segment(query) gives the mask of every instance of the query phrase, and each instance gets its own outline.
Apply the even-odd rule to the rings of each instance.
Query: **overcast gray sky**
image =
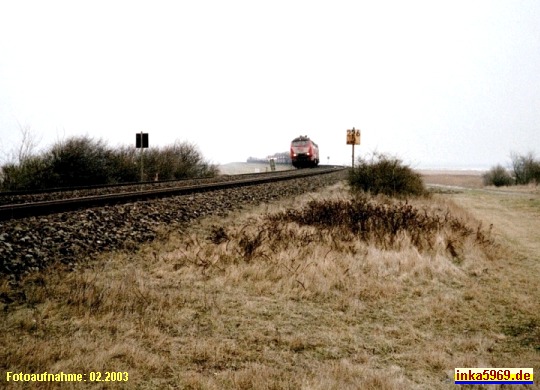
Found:
[[[347,128],[357,127],[362,130],[362,143],[356,153],[387,152],[399,156],[415,167],[479,168],[507,162],[510,152],[534,152],[540,158],[540,0],[474,1],[380,1],[304,0],[96,1],[16,1],[0,0],[0,146],[4,155],[19,142],[18,125],[30,127],[45,147],[57,140],[80,134],[104,139],[109,145],[134,144],[135,132],[149,132],[151,145],[167,145],[178,139],[196,143],[206,158],[216,163],[243,161],[250,156],[263,156],[288,149],[292,138],[306,133],[319,144],[323,162],[350,163],[351,149],[345,144]]]

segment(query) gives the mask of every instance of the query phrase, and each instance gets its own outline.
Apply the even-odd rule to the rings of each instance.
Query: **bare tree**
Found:
[[[19,132],[21,135],[21,140],[15,156],[16,160],[20,164],[34,154],[36,149],[39,144],[40,140],[37,139],[36,135],[28,124],[23,125],[18,121]]]
[[[538,178],[540,169],[540,163],[536,160],[533,152],[530,152],[524,155],[520,155],[514,152],[511,153],[512,167],[516,184],[527,184],[533,181],[538,182]]]

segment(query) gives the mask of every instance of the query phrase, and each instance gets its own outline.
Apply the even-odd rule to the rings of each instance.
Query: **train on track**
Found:
[[[297,168],[314,167],[318,166],[319,162],[319,149],[317,144],[307,136],[300,136],[292,140],[290,150],[290,154],[292,165]]]

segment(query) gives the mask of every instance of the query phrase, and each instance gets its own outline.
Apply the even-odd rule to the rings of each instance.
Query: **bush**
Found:
[[[409,167],[403,164],[399,159],[382,154],[374,153],[369,161],[361,158],[358,159],[358,164],[350,170],[349,177],[349,183],[353,190],[368,192],[372,194],[377,194],[381,193],[391,196],[425,195],[427,193],[420,175]]]
[[[110,157],[109,166],[111,171],[110,174],[110,180],[112,183],[135,182],[140,180],[140,151],[132,147],[123,146],[114,150]]]
[[[111,168],[110,164],[112,151],[108,148],[102,140],[94,140],[86,136],[72,138],[54,145],[50,151],[52,162],[52,168],[58,178],[57,183],[51,183],[52,186],[77,186],[107,184],[111,182]]]
[[[45,155],[27,157],[18,164],[9,163],[2,166],[2,180],[0,188],[3,190],[10,190],[43,189],[49,187],[50,183],[55,183],[58,179],[54,173],[51,166],[50,159]]]
[[[520,155],[513,153],[511,155],[512,165],[516,184],[528,184],[534,181],[538,185],[540,182],[540,161],[535,160],[534,156],[532,152],[531,152],[526,155]]]
[[[507,186],[512,185],[514,181],[512,177],[508,171],[501,165],[497,165],[491,169],[483,175],[483,179],[484,185],[494,185],[498,187],[503,186]]]
[[[144,160],[145,172],[149,178],[159,177],[160,180],[167,180],[188,178],[195,177],[208,177],[217,175],[218,171],[217,167],[211,165],[204,161],[202,156],[195,145],[185,142],[176,142],[172,145],[160,148],[150,149],[144,153]]]
[[[358,196],[350,200],[314,200],[310,202],[302,209],[291,209],[267,216],[268,221],[283,225],[283,222],[292,222],[305,226],[311,226],[335,231],[342,239],[351,235],[385,249],[392,249],[403,233],[408,235],[412,243],[418,250],[425,251],[431,250],[436,247],[441,235],[445,236],[445,247],[454,258],[460,258],[464,250],[465,239],[469,237],[485,247],[492,245],[491,232],[482,230],[480,225],[475,229],[469,226],[462,220],[451,216],[450,212],[440,209],[434,212],[429,212],[425,209],[420,209],[402,201],[379,202],[372,198],[364,196]],[[273,232],[279,230],[274,227]]]
[[[18,164],[9,163],[1,167],[2,177],[1,190],[31,190],[68,186],[96,185],[129,182],[140,180],[140,164],[141,152],[132,147],[121,147],[113,150],[101,140],[95,140],[86,136],[72,138],[55,144],[47,151],[38,156],[28,157]],[[161,148],[151,148],[143,151],[145,180],[159,178],[159,180],[204,177],[209,177],[217,175],[218,171],[217,167],[205,162],[201,154],[193,144],[176,142],[175,144]]]

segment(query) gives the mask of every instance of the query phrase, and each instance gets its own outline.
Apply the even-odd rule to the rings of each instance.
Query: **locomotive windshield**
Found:
[[[308,145],[308,141],[293,141],[292,144],[292,146],[299,147],[306,146]]]

